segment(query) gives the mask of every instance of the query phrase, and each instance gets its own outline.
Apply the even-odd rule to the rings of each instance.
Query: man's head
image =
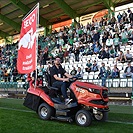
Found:
[[[129,63],[128,61],[128,67],[132,66],[131,65],[130,61]]]
[[[81,67],[78,67],[78,72],[81,72]]]
[[[117,64],[116,65],[115,63],[114,68],[117,68]]]
[[[128,55],[129,54],[129,50],[127,50]]]
[[[75,66],[72,66],[73,70],[75,70]]]
[[[55,57],[54,63],[56,64],[54,65],[60,65],[61,61],[60,57],[56,56],[58,57]]]
[[[102,64],[101,62],[102,66],[105,66],[105,63],[102,62]]]

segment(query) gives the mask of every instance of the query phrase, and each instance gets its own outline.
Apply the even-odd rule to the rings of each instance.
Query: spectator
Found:
[[[133,32],[132,30],[129,36],[129,40],[132,46],[133,44]]]
[[[97,42],[95,48],[94,46],[94,50],[93,54],[98,54],[100,50],[99,45],[98,47],[98,43]]]
[[[68,40],[69,43],[72,47],[73,45],[73,43],[74,41],[72,37],[71,36]],[[74,39],[76,39],[75,37]],[[76,41],[75,40],[75,42],[76,42]]]
[[[126,16],[127,18],[127,14],[124,10],[122,14],[123,21],[124,23]]]
[[[4,80],[3,79],[3,70],[0,66],[0,81]]]
[[[130,10],[129,6],[127,11],[130,15],[131,11],[131,8]]]
[[[133,15],[132,10],[129,15],[130,21],[130,23],[133,22]]]
[[[99,71],[98,66],[96,60],[94,60],[94,62],[91,68],[91,72],[92,71],[94,72]]]
[[[132,67],[130,62],[128,62],[128,66],[125,68],[123,76],[124,78],[129,77],[131,77],[133,80],[133,65]]]
[[[92,64],[89,59],[86,65],[88,67],[85,68],[86,72],[90,73],[91,72],[91,68]]]
[[[64,41],[62,36],[60,36],[58,40],[58,42],[59,46],[63,46],[64,45]]]
[[[109,60],[110,56],[110,51],[108,47],[106,49],[106,58],[108,58]]]
[[[63,33],[63,36],[64,44],[67,44],[68,40],[68,36],[67,33]]]
[[[132,55],[129,51],[128,49],[126,55],[125,53],[126,61],[131,62],[132,60]]]
[[[94,30],[93,42],[99,42],[100,37],[100,33],[98,32],[96,31],[98,30]]]
[[[7,71],[8,70],[4,68],[4,81],[7,82],[9,78],[9,76]]]
[[[42,55],[42,64],[40,65],[46,65],[46,61],[48,60],[48,51],[47,47],[44,51],[44,53]]]
[[[105,68],[105,63],[100,64],[102,65],[100,68],[100,72],[98,76],[99,76],[100,79],[102,79],[102,86],[106,86],[107,72],[107,70]]]
[[[116,22],[116,19],[113,15],[110,21],[111,26],[113,27]]]
[[[85,47],[82,55],[92,55],[93,53],[93,51],[91,50],[89,45],[86,45]]]
[[[117,67],[117,65],[114,65],[114,69],[113,67],[111,77],[114,78],[119,78],[120,76],[120,71]]]
[[[69,73],[74,76],[77,74],[77,71],[73,65],[73,68],[71,72]]]
[[[107,36],[105,33],[102,38],[103,48],[105,48],[106,44]]]
[[[116,64],[119,60],[122,64],[123,63],[126,61],[126,58],[123,52],[124,51],[120,51],[120,52],[117,58],[116,59]]]
[[[107,78],[111,78],[111,69],[108,65],[107,68],[107,73],[106,74]]]
[[[93,42],[92,47],[91,45],[91,50],[94,51],[94,49],[96,46],[96,42]]]
[[[93,41],[93,40],[91,36],[92,35],[88,35],[87,39],[87,43],[92,43]]]
[[[126,30],[122,29],[121,38],[122,39],[122,43],[123,45],[127,45],[128,39],[128,34]]]
[[[113,39],[114,47],[115,45],[115,50],[116,52],[120,51],[120,39],[118,35],[119,34],[115,34]]]
[[[113,40],[109,34],[107,41],[106,39],[106,47],[110,48],[111,47],[113,46]]]
[[[17,82],[17,78],[18,72],[16,67],[16,65],[12,71],[13,78],[13,82]]]
[[[109,53],[111,58],[115,58],[116,56],[115,48],[114,50],[112,46],[109,51]]]
[[[79,47],[76,48],[76,46],[74,51],[75,57],[75,61],[79,61],[79,53],[80,55]]]
[[[107,55],[104,47],[99,51],[99,54],[98,58],[101,59],[107,58]]]
[[[118,15],[117,14],[118,23],[120,23],[122,16],[120,13],[120,11]]]
[[[119,30],[118,23],[116,23],[113,30],[115,30],[113,31],[119,34]]]
[[[78,68],[76,76],[81,79],[83,78],[83,73],[80,66],[79,68],[78,66]]]

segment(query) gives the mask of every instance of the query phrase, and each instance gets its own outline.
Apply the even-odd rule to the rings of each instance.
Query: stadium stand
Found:
[[[59,32],[54,31],[49,35],[45,37],[43,36],[39,36],[39,40],[38,53],[39,53],[38,60],[38,69],[42,68],[41,69],[42,73],[47,70],[48,64],[49,62],[52,66],[52,62],[53,58],[57,55],[61,57],[62,61],[62,65],[69,74],[74,66],[77,70],[80,66],[84,74],[82,79],[85,81],[93,82],[100,85],[101,85],[101,79],[99,79],[99,71],[102,62],[106,64],[106,69],[108,65],[112,69],[117,62],[117,66],[120,71],[120,75],[117,79],[107,78],[106,83],[106,87],[110,88],[112,87],[117,88],[121,87],[123,88],[128,87],[132,87],[133,78],[132,80],[131,77],[124,79],[123,76],[124,71],[127,66],[127,61],[125,60],[120,61],[116,62],[116,59],[119,55],[119,51],[123,51],[124,57],[128,49],[133,59],[133,14],[130,22],[129,13],[126,18],[122,15],[121,21],[117,21],[117,20],[113,23],[106,19],[102,19],[101,21],[97,22],[93,22],[84,26],[79,23],[77,27],[69,26],[71,27],[64,27],[64,30],[60,30]],[[18,88],[22,88],[25,81],[27,75],[21,75],[14,71],[16,65],[17,53],[17,46],[18,42],[11,45],[0,46],[0,82],[0,87],[10,88],[14,85]],[[114,52],[116,53],[114,58],[111,57],[111,49],[106,47],[105,48],[105,58],[99,57],[99,53],[104,46],[103,43],[103,36],[106,35],[106,42],[109,35],[115,43],[115,38],[114,34],[118,34],[119,44],[120,50]],[[98,67],[98,71],[92,71],[89,73],[85,71],[87,60],[91,60],[92,65],[95,60]],[[98,47],[98,51],[96,54],[93,50]],[[88,36],[91,36],[91,41],[88,41]],[[59,42],[62,37],[63,41],[63,44]],[[133,67],[133,60],[132,58],[131,63]],[[115,49],[114,42],[112,47]],[[16,86],[15,82],[19,82]],[[118,27],[117,32],[115,27]],[[48,52],[44,53],[45,49]],[[71,30],[73,32],[70,34]]]

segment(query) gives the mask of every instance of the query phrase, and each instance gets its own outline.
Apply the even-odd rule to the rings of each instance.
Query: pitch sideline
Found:
[[[4,107],[0,107],[0,109],[10,110],[14,111],[18,111],[32,113],[36,113],[33,111],[24,110],[18,109],[8,108]],[[107,120],[107,122],[115,123],[124,124],[132,124],[133,126],[133,123],[129,122],[125,122],[115,121]]]

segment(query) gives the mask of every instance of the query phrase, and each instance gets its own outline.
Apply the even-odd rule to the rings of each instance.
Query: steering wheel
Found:
[[[71,77],[73,78],[69,78],[69,82],[74,82],[79,78],[76,76]]]

